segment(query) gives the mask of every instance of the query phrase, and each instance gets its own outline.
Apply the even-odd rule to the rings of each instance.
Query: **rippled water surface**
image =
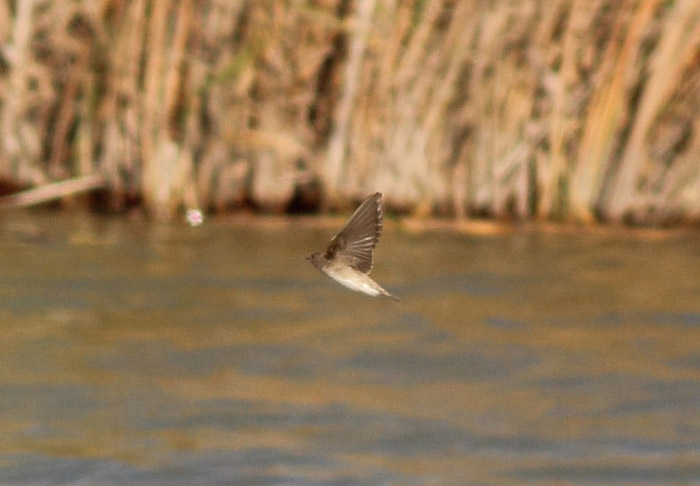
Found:
[[[375,299],[345,290],[314,270],[303,257],[321,248],[334,232],[303,220],[259,224],[212,220],[200,228],[78,215],[15,213],[0,218],[0,485],[485,485],[700,484],[700,234],[545,232],[530,229],[483,236],[437,233],[411,234],[390,224],[377,250],[373,277],[403,300]]]

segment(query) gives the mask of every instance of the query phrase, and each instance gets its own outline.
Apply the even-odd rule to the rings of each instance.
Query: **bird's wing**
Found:
[[[326,252],[326,258],[335,259],[339,262],[347,264],[361,272],[369,274],[373,266],[373,250],[380,238],[383,227],[383,212],[381,202],[382,193],[377,192],[365,200],[357,209],[340,231],[332,239]]]

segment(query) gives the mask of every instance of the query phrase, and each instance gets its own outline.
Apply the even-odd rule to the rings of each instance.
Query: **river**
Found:
[[[700,234],[691,230],[668,233],[657,231],[513,228],[488,234],[408,230],[389,222],[375,254],[374,278],[403,301],[372,298],[346,290],[315,270],[304,257],[323,248],[335,229],[308,219],[212,218],[196,229],[182,224],[153,224],[141,219],[39,211],[3,214],[0,226],[0,484],[5,485],[524,485],[700,485]]]

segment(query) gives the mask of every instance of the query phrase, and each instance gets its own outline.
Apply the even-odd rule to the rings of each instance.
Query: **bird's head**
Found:
[[[323,265],[325,258],[323,253],[319,252],[310,255],[305,258],[312,263],[312,264],[318,268],[319,268]]]

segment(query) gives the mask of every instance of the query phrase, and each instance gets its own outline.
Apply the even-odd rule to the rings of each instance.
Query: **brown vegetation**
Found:
[[[383,191],[388,205],[420,216],[436,213],[465,218],[478,214],[527,218],[656,222],[700,219],[700,125],[695,114],[700,110],[700,3],[696,0],[365,0],[18,0],[0,3],[0,179],[5,184],[32,186],[97,174],[107,182],[112,208],[142,202],[152,213],[166,217],[187,206],[220,209],[248,203],[272,212],[316,203],[338,207],[377,189]]]

